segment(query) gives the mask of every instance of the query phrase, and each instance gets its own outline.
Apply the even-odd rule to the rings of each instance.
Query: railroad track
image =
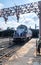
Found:
[[[12,42],[12,39],[10,39],[10,40],[5,42],[5,41],[0,42],[3,43],[3,45],[0,47],[0,59],[3,58],[4,56],[11,56],[12,53],[13,53],[16,51],[22,46],[16,44],[17,42],[16,43]],[[6,45],[7,44],[11,45],[7,47],[4,47],[4,44]],[[7,43],[5,44],[5,43]],[[14,44],[14,45],[13,45]]]
[[[1,59],[5,56],[8,57],[6,56],[10,57],[12,54],[13,53],[14,53],[22,46],[16,45],[13,46],[6,49],[3,49],[2,51],[2,55],[0,55],[0,59]]]
[[[13,46],[11,44],[11,46],[6,48],[5,46],[5,48],[1,48],[0,50],[1,56],[0,54],[0,59],[4,57],[4,56],[8,56],[8,57],[12,55],[12,53],[15,53],[21,46],[20,45],[16,45],[17,41]],[[6,41],[6,43],[7,43],[7,42]],[[23,43],[24,43],[24,42],[23,41]]]

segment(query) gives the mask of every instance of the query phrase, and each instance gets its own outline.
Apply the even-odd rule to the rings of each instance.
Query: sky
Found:
[[[4,19],[1,17],[0,20],[0,28],[5,29],[8,27],[12,27],[17,28],[18,25],[23,24],[24,24],[28,27],[32,26],[31,27],[31,28],[35,28],[35,23],[38,27],[39,25],[39,20],[38,16],[34,13],[30,13],[26,14],[20,15],[19,24],[17,21],[15,16],[8,17],[8,20],[6,24],[5,23]],[[0,0],[0,9],[5,8],[11,7],[17,5],[21,5],[33,2],[41,1],[39,0]]]

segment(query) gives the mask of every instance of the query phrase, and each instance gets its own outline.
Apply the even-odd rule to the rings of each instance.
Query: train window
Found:
[[[20,25],[20,27],[19,25],[17,29],[22,29],[27,30],[27,27],[24,25]]]

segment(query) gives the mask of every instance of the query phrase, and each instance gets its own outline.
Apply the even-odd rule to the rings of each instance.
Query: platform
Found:
[[[41,56],[36,56],[36,39],[32,39],[24,45],[18,50],[17,49],[16,53],[13,54],[12,57],[11,57],[7,60],[8,59],[4,59],[3,64],[4,65],[41,65]]]

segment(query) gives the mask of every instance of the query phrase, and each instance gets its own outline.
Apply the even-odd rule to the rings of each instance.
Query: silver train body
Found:
[[[16,31],[14,32],[13,36],[13,40],[16,41],[20,39],[25,41],[28,37],[30,39],[32,36],[32,31],[31,30],[26,27],[28,26],[23,25],[19,25],[21,26],[18,26]]]

